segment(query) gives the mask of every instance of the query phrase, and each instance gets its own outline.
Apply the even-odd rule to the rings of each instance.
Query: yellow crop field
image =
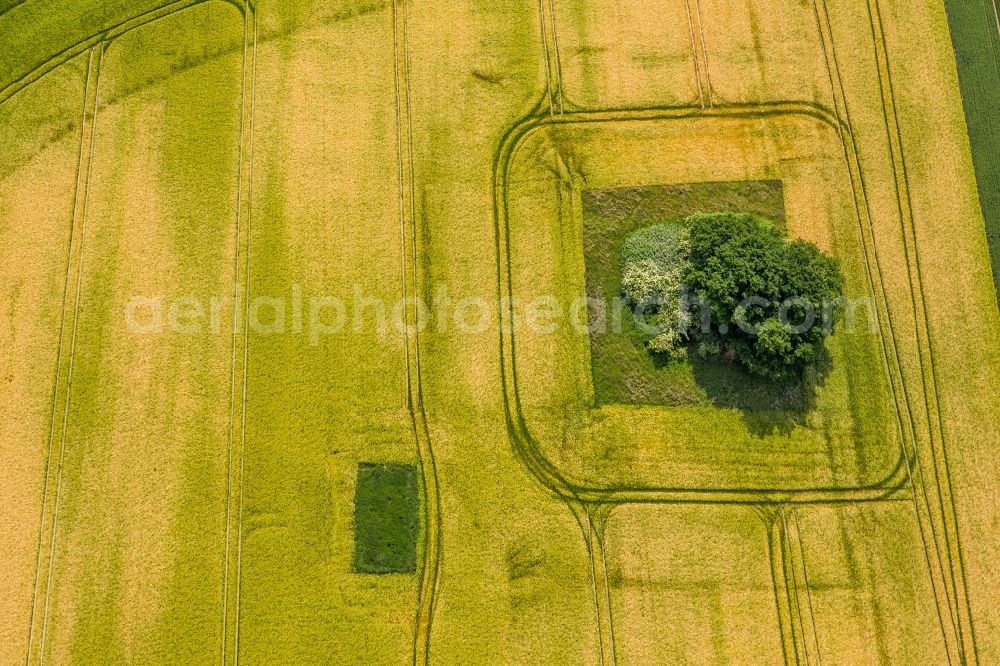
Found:
[[[950,664],[1000,664],[1000,472],[1000,321],[987,231],[992,210],[977,148],[991,130],[966,122],[966,63],[944,0],[190,0],[0,0],[0,664]],[[678,232],[676,274],[694,284],[696,228],[729,214],[756,220],[786,247],[807,247],[836,268],[838,295],[819,345],[795,372],[758,377],[732,322],[705,304],[671,357],[652,346],[627,290],[626,248],[641,233],[669,225]],[[709,288],[729,288],[745,265],[774,258],[763,244],[727,256],[719,244]],[[809,268],[748,270],[747,284],[789,281]]]

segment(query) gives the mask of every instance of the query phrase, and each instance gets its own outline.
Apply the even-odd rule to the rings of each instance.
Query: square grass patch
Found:
[[[807,391],[802,382],[774,383],[751,375],[740,366],[714,357],[702,358],[691,345],[687,350],[686,360],[670,362],[646,350],[644,336],[629,312],[624,311],[619,331],[598,325],[597,317],[607,318],[607,313],[591,313],[591,367],[596,406],[619,404],[682,406],[713,406],[758,411],[783,410],[801,412],[807,407]],[[609,303],[621,293],[620,255],[624,239],[637,229],[657,223],[681,220],[693,214],[727,211],[757,213],[785,225],[783,188],[780,180],[734,181],[584,190],[582,196],[584,259],[587,296],[599,303]]]
[[[355,550],[353,568],[356,573],[371,574],[414,573],[416,568],[416,547],[419,528],[419,500],[416,469],[413,465],[360,463],[358,469],[355,496]]]

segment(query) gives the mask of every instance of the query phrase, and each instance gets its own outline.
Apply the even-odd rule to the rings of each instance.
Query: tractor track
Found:
[[[546,457],[530,434],[520,406],[514,333],[500,328],[500,366],[509,436],[516,455],[543,486],[570,505],[600,506],[630,503],[732,503],[765,506],[875,502],[890,500],[913,501],[920,526],[926,561],[932,573],[937,568],[949,584],[942,592],[933,584],[938,613],[949,654],[956,650],[961,664],[978,663],[961,549],[958,543],[957,514],[951,494],[933,347],[915,244],[915,230],[899,120],[896,112],[885,37],[877,0],[868,0],[874,57],[878,70],[887,139],[891,154],[900,223],[905,239],[912,306],[916,320],[924,407],[930,418],[931,464],[943,532],[937,530],[921,462],[915,417],[908,395],[879,258],[860,152],[850,125],[846,101],[825,0],[813,0],[817,31],[827,68],[834,105],[833,110],[810,103],[778,102],[714,107],[709,91],[709,104],[713,112],[691,107],[636,108],[581,111],[546,119],[537,109],[509,127],[494,156],[494,231],[496,240],[497,300],[501,313],[512,308],[512,279],[507,192],[508,169],[518,148],[532,132],[563,123],[613,123],[654,121],[675,118],[725,116],[761,117],[797,113],[817,117],[834,128],[841,139],[848,171],[871,289],[879,295],[876,312],[883,349],[882,358],[895,401],[907,413],[906,424],[897,408],[897,422],[903,435],[898,463],[880,484],[859,488],[783,492],[770,489],[732,491],[694,488],[594,488],[566,478]],[[957,644],[950,640],[944,619],[945,609],[956,628]],[[589,545],[591,533],[573,510]],[[917,497],[922,494],[928,516],[921,513]],[[707,60],[698,4],[702,54]],[[593,570],[597,570],[592,548],[588,545]],[[955,604],[964,604],[964,612],[956,612]],[[695,47],[695,68],[700,70]],[[942,557],[940,545],[948,551]]]
[[[437,467],[423,401],[419,333],[419,309],[414,305],[412,317],[404,328],[404,354],[407,387],[406,404],[417,449],[423,498],[423,549],[417,591],[417,611],[414,624],[412,661],[415,666],[429,663],[433,617],[439,581],[442,555],[442,540],[441,509]],[[393,0],[392,14],[398,183],[399,193],[401,254],[400,267],[404,302],[411,300],[415,305],[420,299],[420,270],[416,191],[413,148],[414,144],[409,56],[407,37],[407,0]]]

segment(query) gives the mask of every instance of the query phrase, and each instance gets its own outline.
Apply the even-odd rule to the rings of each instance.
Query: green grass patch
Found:
[[[980,200],[991,255],[995,287],[1000,300],[1000,34],[997,29],[996,7],[992,0],[944,0],[955,53],[966,121],[968,129]]]
[[[415,466],[402,464],[379,464],[361,463],[358,468],[355,496],[355,547],[354,572],[367,574],[414,573],[416,565],[416,544],[419,527],[419,499]]]
[[[617,404],[645,404],[679,406],[714,406],[754,410],[778,410],[803,411],[808,405],[808,392],[803,382],[775,383],[752,376],[740,366],[714,357],[701,357],[693,346],[687,349],[687,361],[672,361],[647,351],[644,335],[627,310],[621,318],[621,329],[595,327],[590,337],[592,373],[596,405]],[[623,242],[633,231],[653,224],[680,220],[692,214],[720,211],[741,211],[757,213],[784,224],[785,214],[781,181],[736,181],[590,190],[582,192],[584,252],[587,296],[609,304],[621,291],[620,262]]]

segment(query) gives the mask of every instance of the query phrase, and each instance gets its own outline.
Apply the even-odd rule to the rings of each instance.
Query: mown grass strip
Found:
[[[1000,303],[1000,32],[994,0],[945,0],[949,26],[956,58],[961,92],[970,141],[980,200],[992,262],[994,281]]]
[[[416,546],[419,523],[419,502],[416,469],[413,465],[360,463],[358,470],[355,498],[355,547],[354,572],[368,574],[413,573],[416,569]]]

